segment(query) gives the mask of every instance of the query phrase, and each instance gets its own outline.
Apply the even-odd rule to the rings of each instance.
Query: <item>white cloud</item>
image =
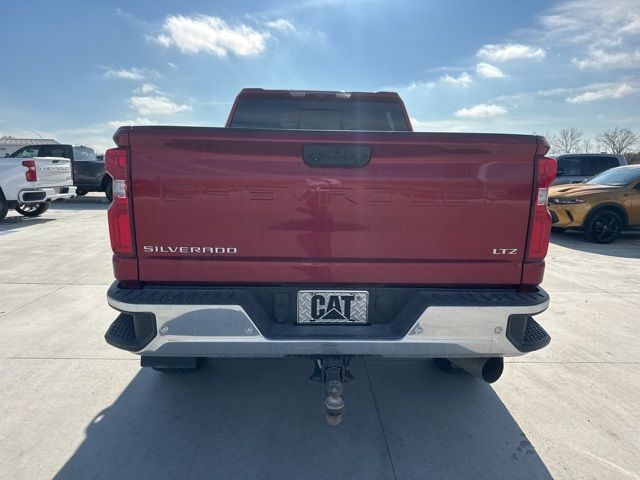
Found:
[[[546,56],[545,50],[539,47],[529,45],[509,43],[504,44],[491,44],[485,45],[477,52],[477,56],[486,59],[497,62],[501,62],[522,59],[540,59]]]
[[[424,70],[425,73],[431,73],[452,72],[461,72],[465,70],[465,68],[460,66],[438,66],[440,67],[435,67],[429,68]]]
[[[445,75],[440,77],[437,82],[433,81],[423,82],[425,81],[415,81],[403,88],[412,91],[417,90],[432,89],[438,84],[444,84],[466,88],[474,81],[468,73],[464,72],[456,77],[449,75]]]
[[[570,44],[586,47],[587,51],[582,57],[572,58],[572,63],[582,69],[631,68],[640,68],[640,53],[635,36],[640,33],[640,2],[636,0],[618,0],[609,2],[598,0],[571,0],[562,2],[553,8],[548,15],[541,17],[541,23],[547,30],[546,37],[555,44]]]
[[[503,95],[494,98],[489,102],[495,102],[505,105],[524,106],[522,105],[534,103],[538,105],[542,102],[546,103],[555,102],[557,97],[563,97],[566,102],[573,103],[580,103],[603,99],[611,99],[620,98],[632,93],[640,92],[640,82],[636,79],[629,78],[618,81],[594,83],[576,87],[563,87],[543,89],[534,91]]]
[[[640,31],[640,3],[636,0],[619,0],[608,2],[600,0],[571,0],[561,2],[552,9],[549,14],[541,17],[541,23],[547,30],[547,35],[556,42],[567,43],[586,43],[596,47],[617,44],[621,42],[620,36],[635,34]]]
[[[636,18],[629,22],[618,30],[618,33],[625,34],[636,34],[640,33],[640,17],[636,17]]]
[[[566,102],[576,104],[594,101],[606,99],[614,99],[621,98],[638,90],[627,83],[623,83],[615,86],[607,87],[592,90],[588,90],[583,93],[567,98]]]
[[[119,8],[116,8],[116,15],[121,18],[128,20],[132,19],[135,17],[133,15],[127,12],[126,12]]]
[[[136,68],[127,69],[121,68],[123,69],[114,70],[112,69],[106,70],[103,74],[104,78],[131,79],[129,80],[141,80],[145,78],[141,70]]]
[[[158,87],[154,84],[150,83],[144,83],[139,87],[134,90],[134,93],[143,94],[147,94],[156,91],[158,91]]]
[[[457,77],[454,77],[450,75],[446,75],[442,76],[439,80],[443,83],[455,86],[459,86],[465,88],[467,88],[473,81],[471,77],[467,72],[464,72]]]
[[[435,82],[429,82],[413,81],[407,88],[406,86],[407,90],[412,90],[429,89],[434,87],[435,86]]]
[[[168,62],[168,64],[170,67],[176,69],[174,68],[178,68],[179,67],[175,64],[171,62]]]
[[[615,52],[610,52],[600,49],[594,48],[589,51],[588,56],[582,59],[573,58],[571,62],[581,69],[625,68],[640,68],[640,48],[630,52],[619,51]]]
[[[507,76],[497,67],[493,65],[486,63],[481,62],[476,65],[476,74],[483,78],[503,78]]]
[[[181,105],[164,96],[134,96],[130,98],[130,105],[142,116],[167,115],[171,115],[176,113],[193,110],[191,106],[183,104]]]
[[[183,53],[194,54],[202,52],[211,54],[221,57],[225,57],[230,53],[240,56],[252,56],[260,54],[265,50],[268,33],[259,32],[248,26],[243,24],[234,27],[230,26],[219,17],[202,15],[192,16],[172,15],[165,18],[161,34],[153,38],[157,43],[166,47],[175,46]]]
[[[573,89],[569,88],[562,87],[558,87],[556,88],[542,89],[535,92],[535,96],[536,95],[543,97],[551,97],[567,93],[573,91]]]
[[[507,113],[507,109],[499,105],[482,103],[468,108],[463,108],[454,113],[456,116],[466,118],[486,118],[499,116]]]
[[[297,31],[292,23],[288,19],[280,18],[275,20],[264,23],[267,27],[272,29],[277,30],[283,33],[289,33]]]
[[[617,0],[613,2],[604,2],[600,0],[572,0],[559,3],[546,15],[541,18],[542,25],[547,29],[546,36],[555,43],[573,44],[586,47],[586,53],[578,55],[570,61],[580,69],[596,69],[600,70],[616,68],[620,69],[640,67],[640,50],[637,46],[636,36],[640,33],[640,2],[636,0]]]

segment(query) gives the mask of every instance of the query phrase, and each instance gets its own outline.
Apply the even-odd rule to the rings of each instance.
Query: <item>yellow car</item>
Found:
[[[615,240],[622,230],[640,228],[640,165],[629,165],[610,169],[580,184],[560,185],[550,187],[548,205],[552,218],[553,231],[563,231],[568,228],[578,228],[583,229],[588,239],[597,243],[609,243]]]

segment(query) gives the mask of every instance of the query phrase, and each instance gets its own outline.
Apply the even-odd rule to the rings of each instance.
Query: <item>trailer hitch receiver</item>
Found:
[[[356,380],[349,369],[350,358],[342,356],[327,356],[315,359],[314,364],[314,371],[309,378],[314,381],[323,382],[325,386],[325,396],[324,403],[326,418],[328,423],[333,426],[339,425],[342,420],[342,416],[345,410],[345,405],[343,397],[343,384]]]

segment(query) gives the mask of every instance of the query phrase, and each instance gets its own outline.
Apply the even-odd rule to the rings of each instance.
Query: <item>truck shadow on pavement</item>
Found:
[[[56,220],[52,218],[30,218],[17,214],[17,216],[7,216],[0,224],[0,236],[8,234],[17,229],[50,222]]]
[[[610,244],[596,244],[586,239],[583,233],[576,231],[569,231],[562,233],[552,233],[551,238],[551,242],[557,245],[589,253],[626,258],[640,258],[640,232],[623,232],[620,237]]]
[[[56,210],[107,210],[110,204],[103,194],[96,194],[94,195],[90,195],[79,197],[65,201],[52,203],[51,209]]]
[[[333,478],[337,479],[512,478],[547,479],[551,475],[516,422],[490,386],[468,376],[442,374],[430,362],[413,360],[353,362],[353,370],[357,380],[345,386],[346,413],[342,425],[330,428],[324,421],[322,385],[306,380],[311,371],[311,361],[298,359],[233,360],[212,360],[198,373],[168,375],[145,369],[137,374],[113,405],[99,414],[87,427],[85,440],[56,475],[55,479],[235,479],[298,479]]]

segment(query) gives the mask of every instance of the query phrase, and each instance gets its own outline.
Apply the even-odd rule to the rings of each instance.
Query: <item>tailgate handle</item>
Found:
[[[351,168],[358,168],[366,166],[371,161],[371,147],[367,145],[335,144],[309,144],[303,146],[303,159],[306,164],[312,167],[328,167]]]

